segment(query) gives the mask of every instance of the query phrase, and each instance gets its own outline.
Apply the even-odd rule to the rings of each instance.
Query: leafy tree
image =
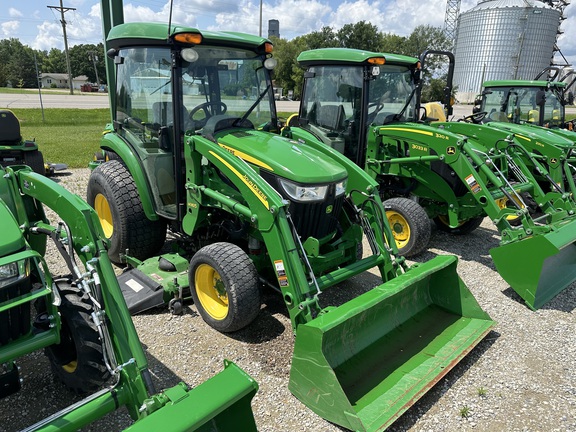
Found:
[[[389,33],[385,33],[387,34],[382,34],[382,40],[381,45],[379,51],[385,53],[404,54],[404,48],[406,44],[406,37],[399,36],[395,34]]]
[[[319,31],[313,32],[303,36],[301,36],[306,46],[305,50],[306,49],[310,50],[314,49],[323,48],[329,48],[336,47],[340,46],[337,36],[331,28],[326,26]]]
[[[64,52],[56,48],[52,48],[47,54],[46,58],[42,63],[42,72],[47,73],[67,73],[67,70],[65,54]]]
[[[86,44],[76,45],[69,49],[69,53],[72,75],[75,77],[81,75],[86,75],[91,83],[97,81],[96,74],[96,70],[100,81],[105,81],[105,65],[103,44],[99,43],[98,45]]]
[[[376,26],[373,25],[364,21],[353,24],[345,24],[337,33],[337,38],[341,47],[360,49],[370,51],[379,51],[383,43],[383,37]]]
[[[0,40],[0,64],[3,65],[1,74],[5,85],[8,81],[14,86],[21,86],[25,88],[32,88],[37,87],[37,79],[34,60],[34,51],[30,47],[23,45],[18,39],[13,38]]]

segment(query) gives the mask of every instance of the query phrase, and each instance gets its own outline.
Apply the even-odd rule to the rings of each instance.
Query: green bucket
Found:
[[[499,274],[522,298],[531,309],[537,310],[552,299],[576,279],[576,220],[556,227],[548,233],[540,234],[491,249],[490,253]]]
[[[290,391],[313,411],[327,420],[352,430],[365,431],[381,430],[392,423],[477,345],[495,324],[482,309],[456,272],[457,260],[455,256],[441,256],[411,269],[406,273],[298,327],[289,384]]]

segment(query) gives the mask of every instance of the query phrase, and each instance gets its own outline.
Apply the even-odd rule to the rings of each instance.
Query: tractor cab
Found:
[[[484,121],[506,122],[519,124],[524,123],[552,127],[558,127],[562,125],[565,114],[563,95],[566,83],[559,82],[508,80],[488,81],[484,83],[484,90],[477,100],[474,108],[475,112],[485,112]]]
[[[316,136],[319,140],[343,154],[360,165],[364,162],[364,144],[368,126],[387,124],[393,122],[417,118],[415,90],[419,77],[419,64],[417,59],[393,54],[378,54],[361,51],[329,48],[302,52],[297,59],[300,65],[306,68],[302,99],[298,120],[301,127]]]

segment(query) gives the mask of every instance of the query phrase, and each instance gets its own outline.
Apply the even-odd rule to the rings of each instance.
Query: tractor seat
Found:
[[[20,126],[20,122],[11,110],[0,110],[0,129],[2,132],[0,138],[0,145],[14,145],[19,144],[22,140]]]

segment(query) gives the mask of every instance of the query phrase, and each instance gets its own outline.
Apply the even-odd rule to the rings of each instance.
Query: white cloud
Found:
[[[20,22],[18,21],[6,21],[8,22],[3,22],[0,26],[2,30],[3,35],[7,38],[17,38],[18,36],[17,32],[20,26]]]
[[[17,9],[11,7],[8,12],[10,17],[15,18],[23,17],[23,13]]]

